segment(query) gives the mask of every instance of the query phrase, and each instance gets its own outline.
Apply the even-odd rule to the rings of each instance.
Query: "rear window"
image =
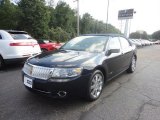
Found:
[[[10,33],[13,39],[17,40],[24,39],[32,39],[32,37],[27,34],[20,34],[14,33]]]

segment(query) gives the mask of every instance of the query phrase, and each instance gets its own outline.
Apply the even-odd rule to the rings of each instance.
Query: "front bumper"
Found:
[[[66,96],[70,96],[72,95],[77,96],[81,96],[85,94],[87,89],[89,80],[90,80],[91,74],[84,75],[80,75],[82,76],[76,78],[72,78],[72,80],[65,82],[56,82],[49,80],[44,80],[31,77],[24,73],[22,74],[23,76],[23,82],[24,80],[24,76],[29,78],[32,79],[32,88],[30,88],[26,86],[29,89],[34,92],[36,92],[44,94],[48,96],[55,97],[61,97],[58,94],[58,92],[62,91],[66,92]]]

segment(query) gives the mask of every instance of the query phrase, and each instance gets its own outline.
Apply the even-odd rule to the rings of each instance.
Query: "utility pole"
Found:
[[[108,20],[109,8],[109,0],[108,0],[107,9],[107,13],[106,26],[106,34],[108,30]]]
[[[129,21],[129,33],[128,38],[130,36],[131,24],[131,18]]]
[[[79,0],[77,0],[77,36],[79,36]]]

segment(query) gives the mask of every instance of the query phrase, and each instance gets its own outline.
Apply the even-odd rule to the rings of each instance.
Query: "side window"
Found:
[[[118,37],[114,37],[110,39],[108,48],[109,50],[112,49],[120,49],[121,48],[120,45],[119,38]]]
[[[2,39],[1,33],[0,35],[0,39]]]
[[[120,37],[120,41],[121,43],[122,49],[126,49],[130,46],[130,42],[129,44],[128,40],[124,39],[126,38]]]

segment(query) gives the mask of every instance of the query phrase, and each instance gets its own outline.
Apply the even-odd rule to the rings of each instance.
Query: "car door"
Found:
[[[132,49],[132,47],[128,40],[122,37],[119,37],[121,45],[122,51],[122,60],[123,58],[122,66],[124,70],[128,68],[129,65],[133,54]]]
[[[107,53],[112,49],[119,49],[119,52],[116,53],[106,54],[107,58],[106,62],[105,60],[106,67],[107,65],[108,74],[108,78],[112,78],[113,77],[117,74],[122,70],[121,67],[122,69],[122,64],[120,64],[124,61],[123,60],[121,57],[122,54],[120,42],[118,37],[111,37],[109,40],[106,50],[106,53]]]

